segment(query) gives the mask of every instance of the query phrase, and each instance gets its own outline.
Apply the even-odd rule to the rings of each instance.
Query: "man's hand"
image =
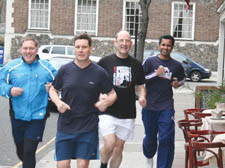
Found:
[[[66,111],[71,109],[69,105],[64,102],[60,100],[59,103],[58,101],[56,105],[59,112],[62,113],[66,112]]]
[[[47,93],[48,91],[49,93],[50,87],[53,85],[49,82],[47,82],[45,85]]]
[[[139,101],[138,99],[140,106],[141,104],[142,108],[146,107],[147,103],[146,98],[142,96],[139,96]]]
[[[173,88],[178,88],[179,86],[179,84],[177,78],[173,78],[173,82],[172,80],[171,84]]]
[[[107,103],[106,105],[105,100],[99,100],[96,104],[95,102],[95,107],[99,109],[98,110],[101,112],[104,112],[107,108]]]
[[[11,96],[16,97],[20,95],[24,92],[24,89],[17,87],[12,87],[10,91]]]
[[[165,73],[165,69],[161,64],[156,71],[157,75],[158,76],[159,76],[164,73]]]

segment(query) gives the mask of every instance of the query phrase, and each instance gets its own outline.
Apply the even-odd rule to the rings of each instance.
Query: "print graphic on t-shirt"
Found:
[[[130,85],[131,85],[131,69],[130,67],[122,66],[116,66],[118,67],[114,67],[113,78],[113,85],[119,87],[125,88]]]
[[[172,75],[172,71],[171,73],[168,67],[163,67],[165,68],[165,72],[159,76],[162,78],[171,80]],[[156,71],[156,70],[155,69],[155,71]]]

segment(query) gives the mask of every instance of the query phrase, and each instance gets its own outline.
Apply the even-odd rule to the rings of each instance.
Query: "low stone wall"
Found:
[[[174,51],[181,52],[183,53],[195,61],[203,65],[213,71],[217,71],[218,45],[208,44],[196,44],[189,42],[191,43],[185,42],[187,43],[182,43],[182,45],[177,41],[174,47]],[[114,53],[113,40],[101,40],[93,38],[93,51],[92,55],[101,56],[105,56]],[[69,39],[70,38],[51,38],[47,35],[39,35],[41,36],[36,36],[37,42],[38,40],[39,45],[54,44],[69,45],[73,45],[73,38]],[[20,56],[20,49],[19,51],[21,44],[21,36],[16,36],[16,37],[12,39],[11,53],[11,57],[12,59],[16,58]],[[158,48],[158,42],[152,42],[150,43],[146,43],[145,49],[150,49],[157,50]],[[133,48],[131,51],[131,55],[133,55]]]

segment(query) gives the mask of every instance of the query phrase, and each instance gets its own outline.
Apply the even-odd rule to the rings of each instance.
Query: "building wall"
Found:
[[[74,35],[74,23],[75,17],[74,19],[75,13],[75,1],[73,0],[52,0],[51,3],[51,17],[50,22],[51,20],[50,29],[51,33],[57,35]]]
[[[12,28],[14,28],[15,36],[11,38],[11,58],[15,58],[19,56],[20,39],[27,34],[35,34],[39,41],[40,45],[47,44],[62,44],[73,45],[75,18],[74,19],[75,11],[75,0],[51,0],[51,18],[50,31],[34,31],[27,30],[28,26],[28,0],[14,0],[13,7],[14,7]],[[191,3],[196,3],[195,24],[195,30],[194,41],[188,40],[189,41],[177,40],[174,49],[176,51],[182,52],[198,62],[213,70],[217,70],[218,41],[219,16],[216,12],[217,6],[217,0],[191,0]],[[114,40],[115,34],[122,28],[123,14],[123,0],[99,0],[98,27],[98,36],[92,38],[94,39],[93,43],[94,49],[93,55],[104,56],[114,52],[112,40]],[[146,46],[147,49],[158,49],[158,38],[164,34],[170,34],[171,22],[171,10],[172,0],[152,0],[149,11],[149,23],[147,35]],[[176,0],[179,1],[184,2],[184,0]]]
[[[26,32],[28,28],[28,10],[29,0],[15,0],[13,4],[14,11],[13,15],[14,21],[12,24],[12,27],[14,27],[15,33],[22,33],[22,34]]]
[[[116,33],[117,32],[122,29],[123,13],[123,0],[99,0],[99,13],[98,32],[98,36],[103,37],[114,37]]]

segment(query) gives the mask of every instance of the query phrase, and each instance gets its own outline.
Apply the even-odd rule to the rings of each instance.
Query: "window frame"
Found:
[[[99,9],[99,0],[95,0],[96,2],[96,19],[95,28],[95,32],[92,34],[89,33],[90,31],[89,32],[87,31],[88,34],[92,36],[97,36],[98,34],[98,23]],[[77,25],[78,21],[77,23],[78,17],[77,18],[78,14],[78,1],[80,0],[75,0],[75,10],[74,25],[74,34],[77,35],[79,31],[78,30],[77,26],[79,25]],[[80,32],[84,31],[85,30],[80,30]]]
[[[122,25],[123,29],[128,31],[129,32],[130,32],[131,36],[132,37],[136,36],[135,35],[135,31],[134,32],[134,36],[130,31],[130,29],[129,27],[129,30],[126,26],[127,22],[126,17],[127,16],[126,11],[127,7],[126,9],[126,3],[128,2],[132,2],[137,3],[140,1],[138,0],[124,0],[123,3],[123,21]],[[138,30],[140,30],[141,18],[140,12],[141,13],[142,13],[141,10],[140,4],[139,6],[139,17],[138,15],[139,19],[138,26]],[[135,30],[135,28],[133,29]]]
[[[31,18],[32,20],[31,15],[31,8],[32,0],[29,0],[28,16],[28,29],[33,29],[46,30],[50,30],[50,21],[51,7],[51,0],[48,0],[48,23],[46,24],[48,24],[46,28],[36,27],[31,27]]]
[[[194,40],[195,24],[195,17],[196,7],[196,3],[194,2],[190,2],[189,6],[192,5],[193,7],[193,9],[192,14],[193,12],[192,19],[192,23],[191,23],[192,25],[191,30],[192,28],[191,33],[191,37],[174,37],[175,39],[182,40]],[[174,23],[175,25],[174,20],[174,12],[175,12],[174,8],[176,4],[181,5],[179,4],[186,5],[186,2],[183,2],[173,1],[172,4],[171,20],[171,28],[170,33],[173,37],[174,30],[173,32]],[[188,11],[189,13],[190,8]]]

